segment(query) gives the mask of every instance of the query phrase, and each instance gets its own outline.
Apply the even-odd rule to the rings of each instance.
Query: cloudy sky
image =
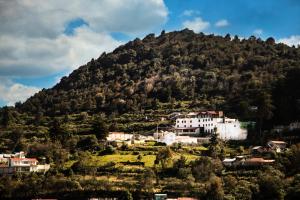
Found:
[[[23,101],[41,89],[52,87],[65,75],[94,58],[98,58],[103,51],[109,52],[121,44],[125,43],[137,37],[141,38],[151,32],[158,34],[163,30],[170,31],[188,28],[197,32],[212,33],[220,35],[224,35],[228,33],[242,37],[248,37],[252,35],[265,39],[271,36],[275,38],[277,42],[281,42],[291,45],[300,45],[300,0],[294,0],[172,0],[50,0],[46,1],[38,0],[0,0],[0,106],[13,104],[18,101]]]

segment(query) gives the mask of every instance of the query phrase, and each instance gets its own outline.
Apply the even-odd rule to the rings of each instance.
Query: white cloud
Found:
[[[1,33],[26,36],[29,37],[46,37],[53,38],[62,33],[67,23],[73,19],[81,18],[87,22],[92,30],[101,32],[104,31],[108,32],[117,31],[127,33],[145,32],[150,30],[165,22],[167,18],[168,13],[167,9],[162,0],[149,0],[145,1],[137,0],[103,0],[99,1],[91,0],[63,0],[65,1],[57,0],[46,1],[34,0],[27,1],[17,0],[10,0],[8,1],[0,1],[0,15]]]
[[[263,34],[263,30],[261,29],[255,29],[253,32],[253,34],[258,35],[258,36]]]
[[[183,27],[190,29],[197,33],[206,29],[210,26],[210,23],[206,21],[205,22],[202,18],[198,17],[197,17],[192,20],[187,20],[183,22]]]
[[[14,105],[15,102],[21,101],[23,102],[24,101],[35,93],[39,91],[40,89],[36,87],[32,87],[23,85],[18,83],[14,83],[8,79],[4,78],[0,78],[0,99],[10,106]]]
[[[293,35],[287,38],[282,38],[278,40],[278,42],[286,44],[290,46],[294,46],[293,45],[297,46],[299,45],[300,47],[300,35]]]
[[[182,16],[187,16],[187,17],[200,14],[200,12],[196,10],[184,10],[182,14]]]
[[[45,38],[20,38],[7,35],[0,37],[0,48],[0,74],[8,76],[41,76],[64,70],[70,70],[76,68],[94,58],[96,58],[104,51],[110,51],[122,43],[115,40],[109,35],[105,33],[97,33],[92,31],[86,27],[81,27],[76,29],[74,35],[72,36],[61,35],[53,39]]]
[[[167,19],[168,11],[163,0],[149,0],[145,1],[137,0],[103,0],[99,1],[91,0],[54,0],[48,1],[32,0],[28,1],[20,0],[10,0],[8,1],[0,0],[0,76],[5,77],[11,80],[13,77],[36,76],[44,76],[74,69],[85,63],[93,58],[97,58],[103,51],[110,51],[122,43],[110,36],[110,32],[120,32],[128,35],[133,36],[155,30],[165,23]],[[74,31],[74,35],[65,35],[64,32],[67,24],[76,19],[81,19],[89,25],[78,28]],[[7,87],[7,92],[11,92],[17,88],[11,86],[23,87],[15,83],[9,83],[1,87]],[[1,95],[0,100],[4,98],[6,102],[12,102],[8,98]]]
[[[222,19],[218,21],[215,23],[216,28],[217,27],[225,27],[229,25],[229,23],[226,19]]]

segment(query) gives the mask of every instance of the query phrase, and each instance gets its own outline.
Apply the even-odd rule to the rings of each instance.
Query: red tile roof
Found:
[[[39,161],[35,158],[11,158],[12,161]]]

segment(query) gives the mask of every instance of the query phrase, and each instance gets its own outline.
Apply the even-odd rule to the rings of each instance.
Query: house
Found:
[[[254,154],[260,154],[266,151],[264,147],[262,146],[255,146],[251,148],[251,153]]]
[[[129,134],[122,132],[109,132],[109,134],[107,138],[106,137],[107,141],[126,141],[135,139],[132,137],[134,136],[133,134]]]
[[[236,158],[225,158],[222,162],[224,166],[229,167],[233,166],[236,161]]]
[[[237,119],[233,119],[225,117],[222,111],[204,111],[200,112],[192,112],[185,115],[181,115],[177,117],[174,129],[176,134],[180,135],[203,134],[210,134],[216,131],[221,139],[226,140],[242,140],[246,139],[247,135],[247,130],[242,128],[240,123]]]
[[[191,144],[198,144],[198,139],[197,137],[183,136],[176,136],[175,141],[175,143],[186,144],[190,145]]]
[[[158,142],[165,143],[166,145],[170,145],[174,143],[175,143],[176,138],[176,134],[172,132],[166,131],[162,131],[158,132],[155,132],[153,135],[154,139]]]
[[[154,200],[166,200],[167,198],[167,194],[154,194]]]
[[[225,167],[240,166],[250,167],[253,166],[259,166],[271,164],[275,162],[275,160],[271,160],[258,157],[247,158],[244,156],[237,156],[234,158],[225,158],[222,162]]]
[[[283,141],[277,141],[273,140],[272,142],[272,140],[268,142],[267,145],[269,147],[273,150],[277,152],[278,153],[282,152],[286,150],[286,147],[287,143]]]
[[[25,158],[24,153],[24,152],[20,154],[14,154],[19,157],[12,157],[12,155],[8,158],[6,163],[2,163],[0,166],[0,174],[11,174],[15,173],[34,172],[40,172],[44,173],[50,169],[50,165],[48,164],[39,165],[38,162],[39,161],[35,158]]]
[[[168,199],[167,194],[154,194],[154,200],[198,200],[198,199],[190,197],[185,197],[169,198]]]
[[[153,135],[154,139],[158,142],[164,143],[167,145],[171,145],[175,143],[179,143],[185,145],[197,144],[202,142],[205,141],[209,140],[208,138],[204,138],[187,136],[177,135],[173,132],[165,131],[161,131],[159,132],[155,132]]]
[[[253,157],[253,158],[246,159],[243,163],[244,166],[259,166],[271,164],[275,162],[275,160],[271,160],[257,157]]]

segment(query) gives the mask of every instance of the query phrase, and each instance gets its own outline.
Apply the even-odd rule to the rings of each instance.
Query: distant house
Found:
[[[258,166],[271,164],[275,162],[275,160],[264,159],[264,158],[253,157],[253,158],[246,159],[243,164],[245,166]]]
[[[287,143],[283,141],[278,141],[272,140],[268,142],[267,145],[269,147],[273,150],[277,152],[278,153],[282,152],[286,150],[286,147]]]
[[[240,123],[237,119],[233,119],[225,117],[222,111],[202,111],[200,112],[191,112],[184,115],[183,114],[179,115],[176,119],[175,127],[174,128],[176,133],[180,135],[199,134],[211,134],[216,130],[220,138],[224,140],[242,140],[246,139],[247,135],[247,130],[242,128]]]
[[[166,131],[162,131],[158,132],[155,132],[153,135],[154,139],[158,142],[165,143],[166,145],[170,145],[174,143],[175,143],[176,138],[176,134],[172,132]]]
[[[154,200],[167,200],[167,194],[154,194]]]
[[[188,145],[202,143],[209,140],[209,138],[205,138],[186,136],[176,135],[176,133],[167,131],[162,131],[158,132],[155,132],[153,135],[154,139],[158,142],[164,143],[167,145],[171,145],[175,143],[179,143],[184,145]]]
[[[106,137],[107,141],[122,141],[133,140],[133,136],[135,135],[131,134],[130,134],[122,132],[109,132],[109,134],[107,138]]]
[[[254,154],[259,154],[265,152],[265,148],[262,146],[255,146],[251,148],[251,153]]]
[[[233,166],[236,161],[236,158],[225,158],[222,162],[224,166],[229,167]]]
[[[154,194],[154,200],[198,200],[197,198],[187,197],[170,198],[167,197],[167,194]]]
[[[255,166],[259,166],[271,164],[275,162],[275,160],[271,160],[258,157],[247,158],[244,156],[237,156],[234,158],[225,158],[222,162],[225,167],[242,166],[248,167]]]
[[[10,174],[17,173],[36,172],[40,172],[44,173],[50,169],[50,165],[48,164],[39,165],[38,162],[39,161],[35,158],[25,158],[24,154],[19,154],[19,156],[17,157],[11,157],[7,158],[6,162],[2,163],[0,166],[0,174]]]

